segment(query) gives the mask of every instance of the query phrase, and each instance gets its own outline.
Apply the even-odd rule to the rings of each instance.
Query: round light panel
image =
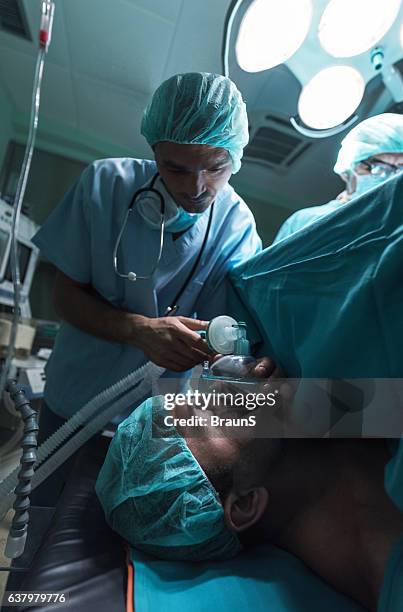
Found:
[[[369,50],[378,43],[392,26],[398,15],[401,4],[401,0],[359,0],[331,0],[324,11],[319,24],[318,35],[321,44],[324,50],[334,57],[341,58],[353,57]]]
[[[237,62],[242,69],[248,72],[257,72],[269,69],[286,61],[297,51],[304,41],[310,27],[312,16],[312,0],[280,0],[254,0],[247,10],[241,22],[235,47]]]
[[[365,82],[360,72],[349,66],[335,66],[319,71],[303,88],[298,103],[299,116],[305,124],[315,129],[326,129],[339,125],[352,115],[362,100],[365,88]]]

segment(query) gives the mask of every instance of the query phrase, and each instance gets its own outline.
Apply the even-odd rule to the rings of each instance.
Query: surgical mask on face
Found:
[[[359,196],[363,194],[388,180],[390,176],[381,175],[365,174],[355,174],[356,178],[356,188],[352,196],[354,198]]]
[[[178,207],[178,215],[173,219],[165,226],[168,232],[175,233],[186,230],[196,223],[199,219],[203,213],[190,213],[181,207]]]
[[[165,230],[171,233],[175,233],[183,231],[189,228],[196,223],[203,213],[190,213],[177,205],[167,190],[161,178],[162,177],[158,177],[154,184],[154,189],[158,190],[164,198],[165,204]],[[137,209],[140,214],[148,226],[152,229],[159,230],[161,226],[161,205],[160,198],[154,192],[150,191],[140,195],[137,204]]]

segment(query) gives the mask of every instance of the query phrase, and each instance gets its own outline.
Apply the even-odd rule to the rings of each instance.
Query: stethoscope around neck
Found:
[[[113,250],[113,267],[116,274],[121,278],[134,282],[138,280],[151,280],[156,271],[161,260],[164,243],[164,234],[166,219],[166,207],[164,198],[160,191],[154,187],[154,185],[159,175],[157,171],[148,187],[138,189],[133,195],[126,213]],[[154,265],[151,270],[147,275],[139,275],[133,271],[130,271],[126,274],[119,271],[118,258],[118,251],[130,214],[134,209],[135,204],[139,196],[147,192],[151,192],[156,194],[160,201],[161,222],[160,229],[160,238],[158,255]],[[171,305],[166,308],[165,316],[174,315],[179,308],[178,302],[189,284],[199,264],[207,242],[211,227],[214,202],[210,207],[209,219],[201,248],[194,264],[191,270],[180,289],[177,293]]]

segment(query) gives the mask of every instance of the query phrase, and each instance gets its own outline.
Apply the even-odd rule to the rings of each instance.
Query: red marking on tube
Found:
[[[49,38],[49,34],[48,31],[44,30],[40,30],[39,37],[40,46],[45,48]]]

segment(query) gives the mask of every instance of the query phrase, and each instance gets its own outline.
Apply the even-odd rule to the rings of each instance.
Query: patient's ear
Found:
[[[255,487],[244,492],[238,493],[231,491],[228,495],[224,503],[224,509],[225,521],[228,528],[234,531],[239,532],[243,531],[255,524],[259,521],[266,509],[268,502],[268,490],[264,487]]]

